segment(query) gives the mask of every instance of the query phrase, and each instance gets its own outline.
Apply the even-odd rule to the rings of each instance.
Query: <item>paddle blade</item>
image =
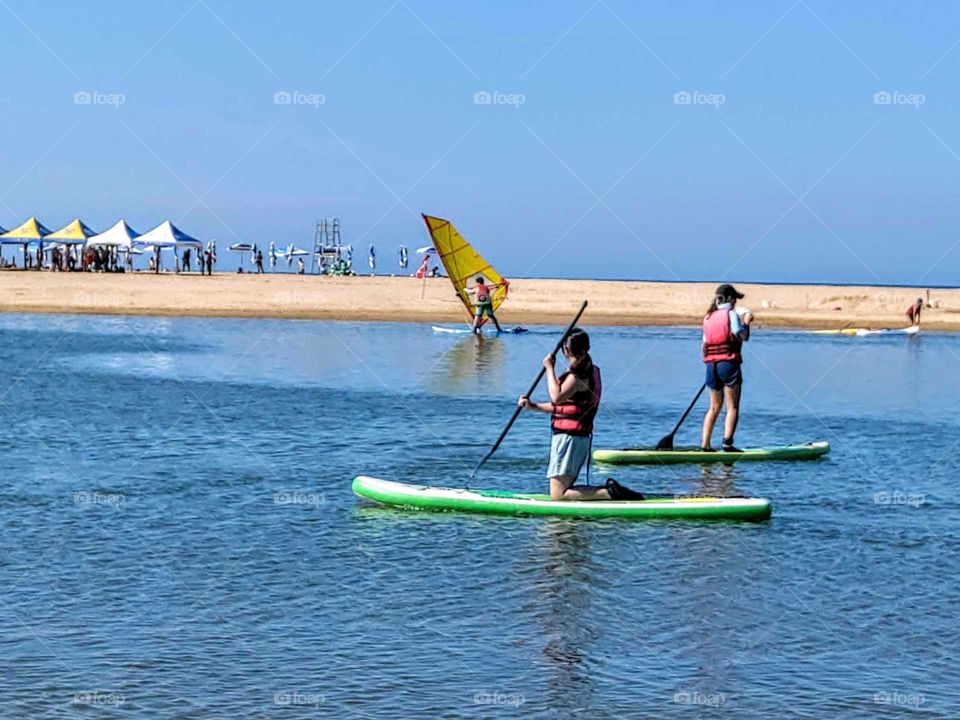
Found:
[[[674,434],[669,435],[664,437],[658,442],[656,446],[656,450],[673,450],[673,446]]]

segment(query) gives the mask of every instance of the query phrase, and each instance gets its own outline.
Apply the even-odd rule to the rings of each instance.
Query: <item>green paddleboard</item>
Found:
[[[648,519],[703,519],[761,521],[769,519],[772,512],[771,501],[761,498],[735,498],[688,496],[653,497],[640,501],[553,501],[549,495],[490,490],[472,490],[413,485],[358,475],[353,481],[352,488],[358,496],[381,504],[408,509],[514,515],[564,516],[603,518],[614,517]]]
[[[830,451],[829,442],[821,441],[797,445],[777,446],[744,449],[740,452],[726,452],[720,451],[706,452],[696,448],[677,448],[673,450],[662,450],[639,448],[611,449],[598,449],[593,452],[593,459],[598,462],[610,464],[663,464],[686,463],[729,463],[747,461],[777,461],[810,460],[820,457]]]

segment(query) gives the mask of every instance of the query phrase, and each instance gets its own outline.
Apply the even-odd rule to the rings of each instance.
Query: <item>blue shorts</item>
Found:
[[[705,384],[709,389],[718,391],[725,387],[735,387],[742,384],[743,378],[741,364],[737,362],[727,361],[721,361],[716,363],[707,363],[705,367]]]
[[[589,461],[591,438],[587,436],[575,436],[564,433],[554,433],[552,437],[549,463],[546,478],[565,477],[572,478],[575,483],[584,464]]]

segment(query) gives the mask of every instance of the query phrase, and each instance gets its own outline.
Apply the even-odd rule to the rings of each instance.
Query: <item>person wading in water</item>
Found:
[[[745,297],[731,285],[723,284],[717,288],[715,297],[703,321],[703,358],[705,365],[705,383],[710,392],[710,405],[704,419],[701,446],[701,450],[712,450],[711,439],[714,426],[725,402],[727,406],[722,449],[728,452],[740,452],[734,445],[734,436],[737,428],[742,385],[742,344],[749,339],[752,314],[747,310],[742,317],[734,309],[738,299]]]
[[[905,315],[910,322],[912,326],[920,327],[921,312],[924,306],[924,302],[922,298],[918,298],[906,311]]]

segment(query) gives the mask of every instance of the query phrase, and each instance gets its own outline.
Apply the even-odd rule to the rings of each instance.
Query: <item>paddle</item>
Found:
[[[674,437],[677,432],[686,419],[701,396],[706,386],[704,383],[674,428],[671,433],[661,439],[656,446],[656,450],[672,450]]]
[[[470,479],[474,478],[476,473],[480,468],[497,450],[513,425],[523,408],[518,405],[498,438],[490,450],[480,461],[470,474]],[[569,325],[550,355],[554,356],[560,352],[564,342],[573,330],[588,304],[588,302],[584,301],[575,317]],[[536,389],[546,372],[546,368],[541,367],[540,371],[528,390],[523,396],[528,398]]]

